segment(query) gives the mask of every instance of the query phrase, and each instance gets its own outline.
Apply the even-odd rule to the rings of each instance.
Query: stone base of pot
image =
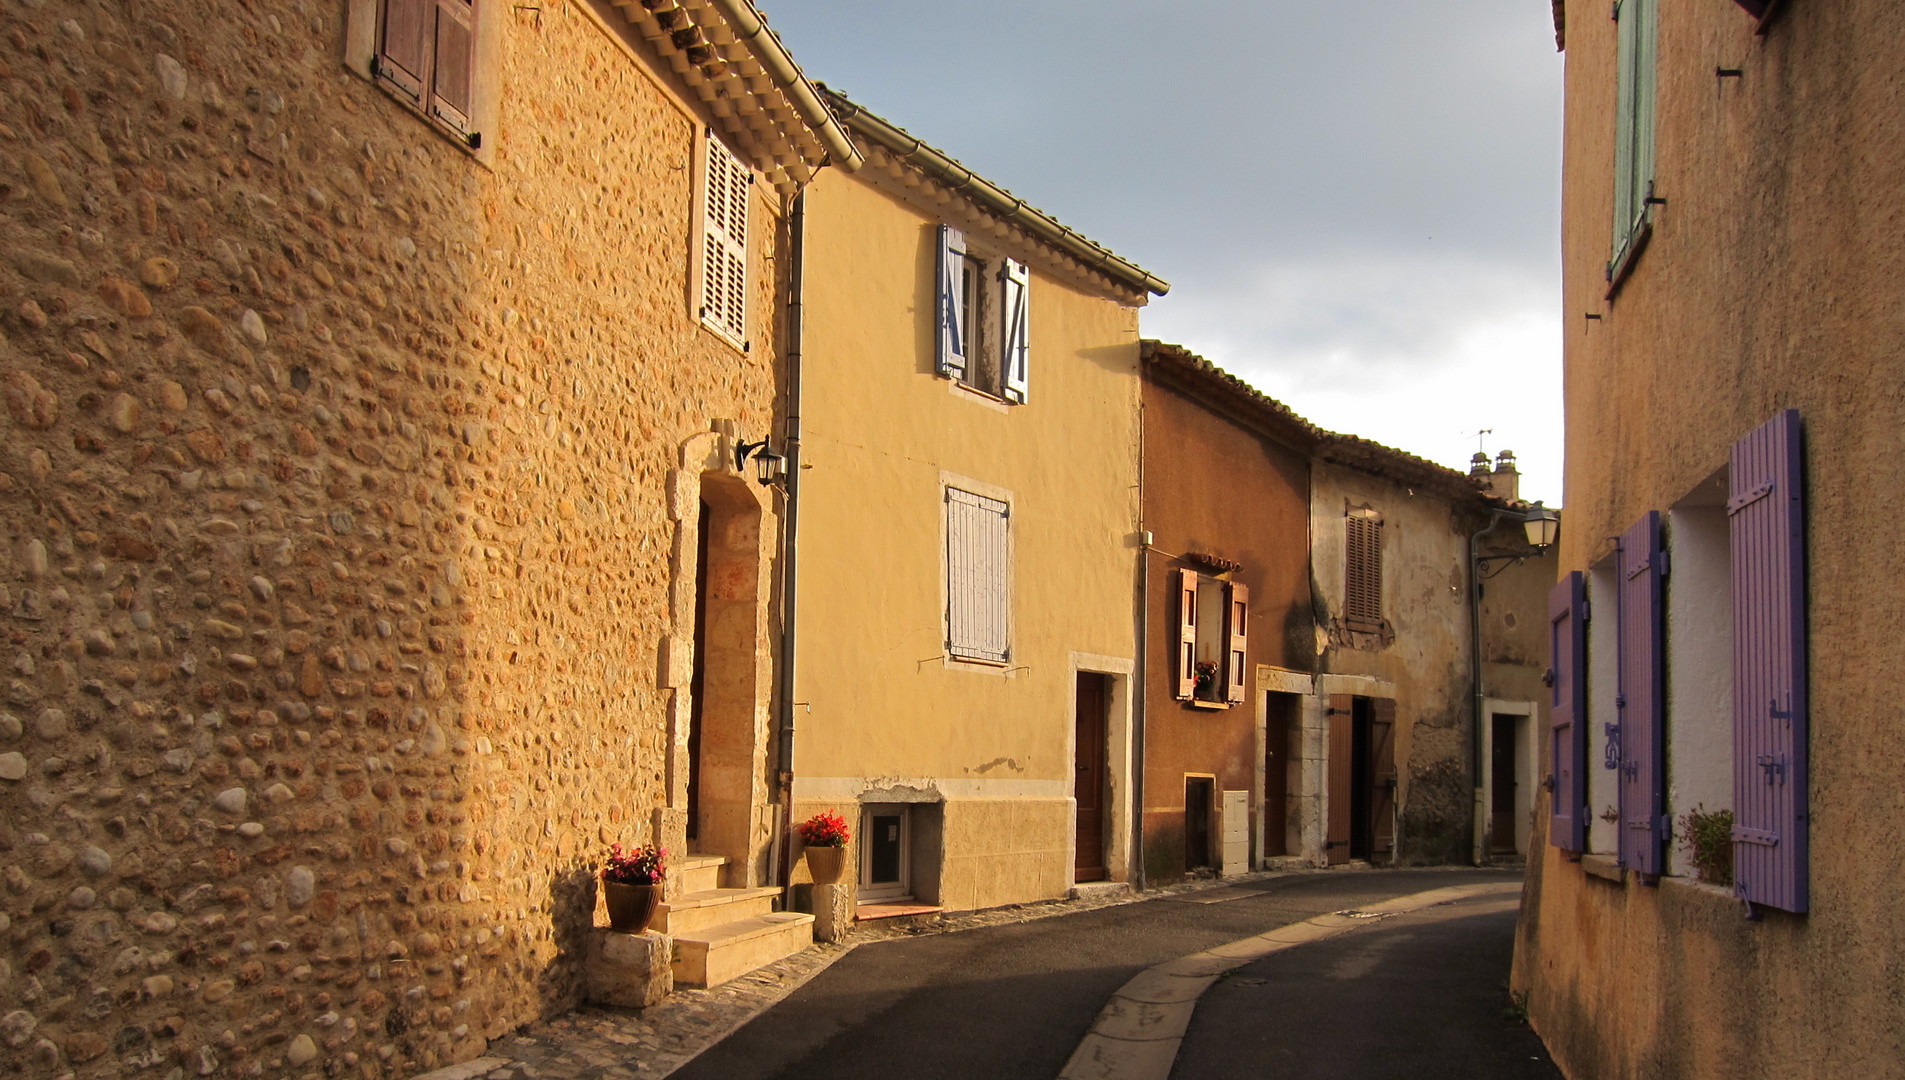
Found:
[[[637,934],[625,933],[597,926],[590,933],[585,971],[585,994],[590,1003],[629,1008],[645,1008],[662,1000],[673,991],[672,961],[674,941],[669,935],[651,931]]]
[[[829,885],[839,883],[844,872],[846,848],[842,847],[806,847],[805,852],[806,863],[811,877],[815,885]]]
[[[635,885],[612,882],[603,882],[605,901],[612,930],[638,935],[647,929],[662,898],[663,888],[662,884]]]

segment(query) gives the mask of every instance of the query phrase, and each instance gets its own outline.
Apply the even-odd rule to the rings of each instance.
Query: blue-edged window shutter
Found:
[[[1645,232],[1651,217],[1649,199],[1653,193],[1655,147],[1657,0],[1616,0],[1617,44],[1617,129],[1616,133],[1613,240],[1608,272],[1610,280],[1619,274]]]
[[[1620,768],[1619,851],[1622,865],[1644,874],[1659,875],[1665,872],[1665,822],[1664,651],[1662,583],[1664,559],[1659,512],[1651,510],[1620,537],[1618,552],[1618,694],[1616,702],[1620,729]]]
[[[1586,759],[1586,603],[1584,574],[1574,570],[1559,580],[1549,594],[1551,666],[1548,678],[1551,691],[1550,722],[1550,749],[1552,801],[1549,843],[1570,852],[1584,852],[1588,819]]]
[[[938,248],[938,279],[936,303],[938,328],[936,356],[936,370],[941,376],[964,381],[968,368],[968,339],[965,266],[966,244],[962,230],[943,224],[939,227]]]
[[[1731,455],[1729,512],[1734,650],[1734,867],[1736,891],[1749,902],[1795,912],[1808,910],[1808,684],[1806,658],[1804,512],[1800,416],[1788,409],[1734,444]]]
[[[1004,336],[1002,358],[1003,396],[1012,401],[1023,404],[1028,400],[1029,382],[1029,271],[1025,264],[1008,258],[1003,260],[1003,324]]]

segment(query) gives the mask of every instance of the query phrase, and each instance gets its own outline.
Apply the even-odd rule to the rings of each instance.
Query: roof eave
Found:
[[[939,181],[996,216],[1011,223],[1121,284],[1160,296],[1169,292],[1169,283],[1099,245],[981,177],[939,151],[822,85],[819,89],[825,101],[851,131]]]

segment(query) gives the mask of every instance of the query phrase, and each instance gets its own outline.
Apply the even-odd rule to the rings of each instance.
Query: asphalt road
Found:
[[[1449,885],[1516,879],[1516,874],[1473,870],[1408,870],[1335,873],[1274,878],[1242,885],[1243,896],[1215,904],[1164,898],[1022,923],[864,945],[674,1074],[679,1080],[887,1080],[898,1075],[919,1080],[1053,1080],[1114,990],[1145,967],[1312,916]],[[1491,922],[1501,939],[1487,958],[1464,966],[1500,1020],[1513,914]],[[1405,999],[1385,1006],[1385,1011],[1420,1011],[1415,990],[1391,987]],[[1368,1009],[1343,1021],[1366,1033],[1376,1024]],[[1535,1038],[1525,1030],[1503,1026],[1509,1036]],[[1479,1078],[1497,1075],[1470,1070],[1460,1074]],[[1221,1038],[1209,1056],[1222,1056]],[[1324,943],[1283,953],[1294,956]],[[1416,1067],[1411,1080],[1428,1075]],[[1345,940],[1364,940],[1360,930]]]
[[[1273,955],[1221,978],[1200,1000],[1171,1076],[1180,1080],[1561,1080],[1538,1035],[1504,1015],[1510,999],[1503,987],[1511,964],[1516,900],[1484,896],[1386,919],[1368,928]]]

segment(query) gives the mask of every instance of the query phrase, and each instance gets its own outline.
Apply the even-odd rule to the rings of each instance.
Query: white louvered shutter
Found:
[[[1029,382],[1029,271],[1025,264],[1005,258],[1003,272],[1003,347],[1001,360],[1003,375],[1003,396],[1014,402],[1023,404],[1028,400]]]
[[[956,380],[964,381],[968,368],[968,338],[965,271],[966,249],[965,239],[960,229],[941,224],[938,238],[936,306],[937,316],[936,370],[939,375]]]
[[[1009,509],[1006,503],[950,487],[946,489],[948,601],[948,651],[955,658],[1002,662],[1008,660],[1007,527]]]
[[[746,346],[747,243],[750,171],[711,133],[707,140],[703,233],[701,317],[706,324],[740,345]]]

